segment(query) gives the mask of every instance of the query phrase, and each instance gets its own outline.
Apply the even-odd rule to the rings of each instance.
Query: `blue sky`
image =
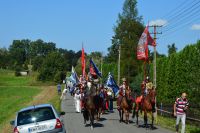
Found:
[[[122,12],[122,8],[124,0],[28,0],[0,0],[0,47],[4,47],[8,48],[14,39],[32,39],[30,40],[42,39],[48,42],[50,41],[55,42],[58,48],[71,49],[77,51],[81,49],[82,41],[86,52],[99,51],[107,53],[107,49],[111,44],[111,39],[114,34],[113,29],[114,26],[118,17],[118,13]],[[138,9],[139,15],[143,16],[143,21],[145,25],[150,22],[160,19],[165,22],[169,21],[164,17],[170,11],[176,8],[179,4],[184,2],[186,0],[138,0]],[[167,45],[170,44],[175,43],[179,50],[183,48],[187,44],[195,43],[200,37],[200,30],[192,30],[191,28],[193,24],[196,24],[197,29],[199,29],[200,18],[198,22],[194,21],[191,25],[184,26],[180,30],[166,36],[164,36],[164,31],[163,32],[163,37],[159,35],[158,44],[158,52],[166,54],[167,52]],[[158,30],[165,30],[165,28]]]

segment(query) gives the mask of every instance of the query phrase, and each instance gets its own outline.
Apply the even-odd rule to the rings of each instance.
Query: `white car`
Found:
[[[66,131],[64,127],[63,121],[61,116],[65,114],[65,112],[57,113],[57,112],[54,107],[50,104],[39,104],[41,105],[36,105],[27,107],[20,110],[17,114],[16,119],[10,122],[10,124],[14,126],[13,133],[37,133],[41,132],[48,133],[66,133]]]

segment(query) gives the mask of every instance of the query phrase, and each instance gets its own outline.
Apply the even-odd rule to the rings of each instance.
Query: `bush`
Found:
[[[64,72],[60,71],[59,71],[55,74],[54,81],[54,82],[58,83],[62,83],[63,80],[65,80],[66,74]]]
[[[21,76],[20,71],[22,70],[20,66],[17,66],[15,70],[15,76]]]

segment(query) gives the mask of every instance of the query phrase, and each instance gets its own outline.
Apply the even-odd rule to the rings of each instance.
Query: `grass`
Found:
[[[7,86],[9,87],[0,87],[0,95],[1,93],[0,100],[0,113],[1,111],[0,120],[0,125],[1,125],[3,121],[4,121],[14,113],[12,112],[15,112],[19,110],[20,108],[24,107],[26,102],[30,102],[33,98],[33,96],[37,95],[41,90],[41,89],[33,87],[13,87]]]
[[[2,133],[7,132],[11,132],[11,128],[9,124],[10,120],[14,119],[15,115],[16,112],[20,110],[20,109],[34,104],[49,103],[53,104],[58,111],[60,111],[60,100],[58,94],[57,96],[56,87],[51,85],[54,83],[50,82],[40,82],[36,81],[37,73],[32,73],[31,76],[24,76],[18,77],[14,76],[14,72],[13,71],[5,70],[0,69],[0,128]]]
[[[158,125],[160,125],[162,127],[167,128],[171,130],[175,131],[175,125],[176,119],[174,118],[165,117],[161,116],[157,116],[157,121]],[[186,120],[186,133],[198,133],[200,132],[200,128],[193,125],[190,125]],[[180,122],[179,126],[180,124],[179,130],[181,130],[181,120]]]

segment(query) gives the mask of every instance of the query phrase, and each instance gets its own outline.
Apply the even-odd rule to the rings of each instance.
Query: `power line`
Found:
[[[191,13],[187,15],[187,17],[186,17],[182,19],[180,19],[175,23],[171,26],[167,28],[164,30],[162,31],[164,32],[171,31],[169,30],[174,29],[178,27],[176,26],[184,23],[188,21],[186,20],[192,20],[189,18],[194,18],[192,17],[197,15],[195,14],[198,14],[200,11],[200,8],[199,9],[198,8],[195,8],[197,9],[198,9],[198,10],[195,12],[194,13],[192,12],[189,12]],[[194,14],[190,15],[190,14],[192,13],[193,13]],[[200,5],[198,6],[199,7],[200,7],[200,6]],[[188,16],[188,15],[189,15],[190,16]],[[194,9],[193,12],[194,10],[195,11]]]
[[[184,6],[185,7],[184,5],[190,0],[186,0],[184,1],[173,9],[169,11],[166,15],[165,15],[160,18],[169,18],[175,15],[174,13],[175,13],[177,9],[179,12],[179,8],[181,11],[182,8],[180,7]],[[188,5],[187,4],[187,6],[188,6]]]
[[[165,37],[171,34],[177,33],[173,31],[183,30],[183,28],[178,28],[180,29],[173,30],[167,33],[166,33],[160,37]],[[188,25],[192,24],[194,20],[195,21],[200,20],[200,18],[197,18],[193,20],[188,22],[189,23],[185,23],[183,26],[182,24],[182,27]],[[179,26],[180,26],[180,25],[179,24]]]
[[[170,22],[177,21],[179,17],[180,19],[181,16],[185,17],[185,15],[188,16],[186,14],[188,13],[189,14],[195,10],[199,7],[200,7],[200,5],[198,5],[200,2],[199,0],[195,3],[194,2],[196,1],[191,2],[194,3],[193,5],[189,7],[187,6],[189,8],[187,8],[183,10],[177,14],[174,15],[176,16],[174,16],[168,20],[168,24]],[[168,26],[166,23],[164,27],[167,27]]]

